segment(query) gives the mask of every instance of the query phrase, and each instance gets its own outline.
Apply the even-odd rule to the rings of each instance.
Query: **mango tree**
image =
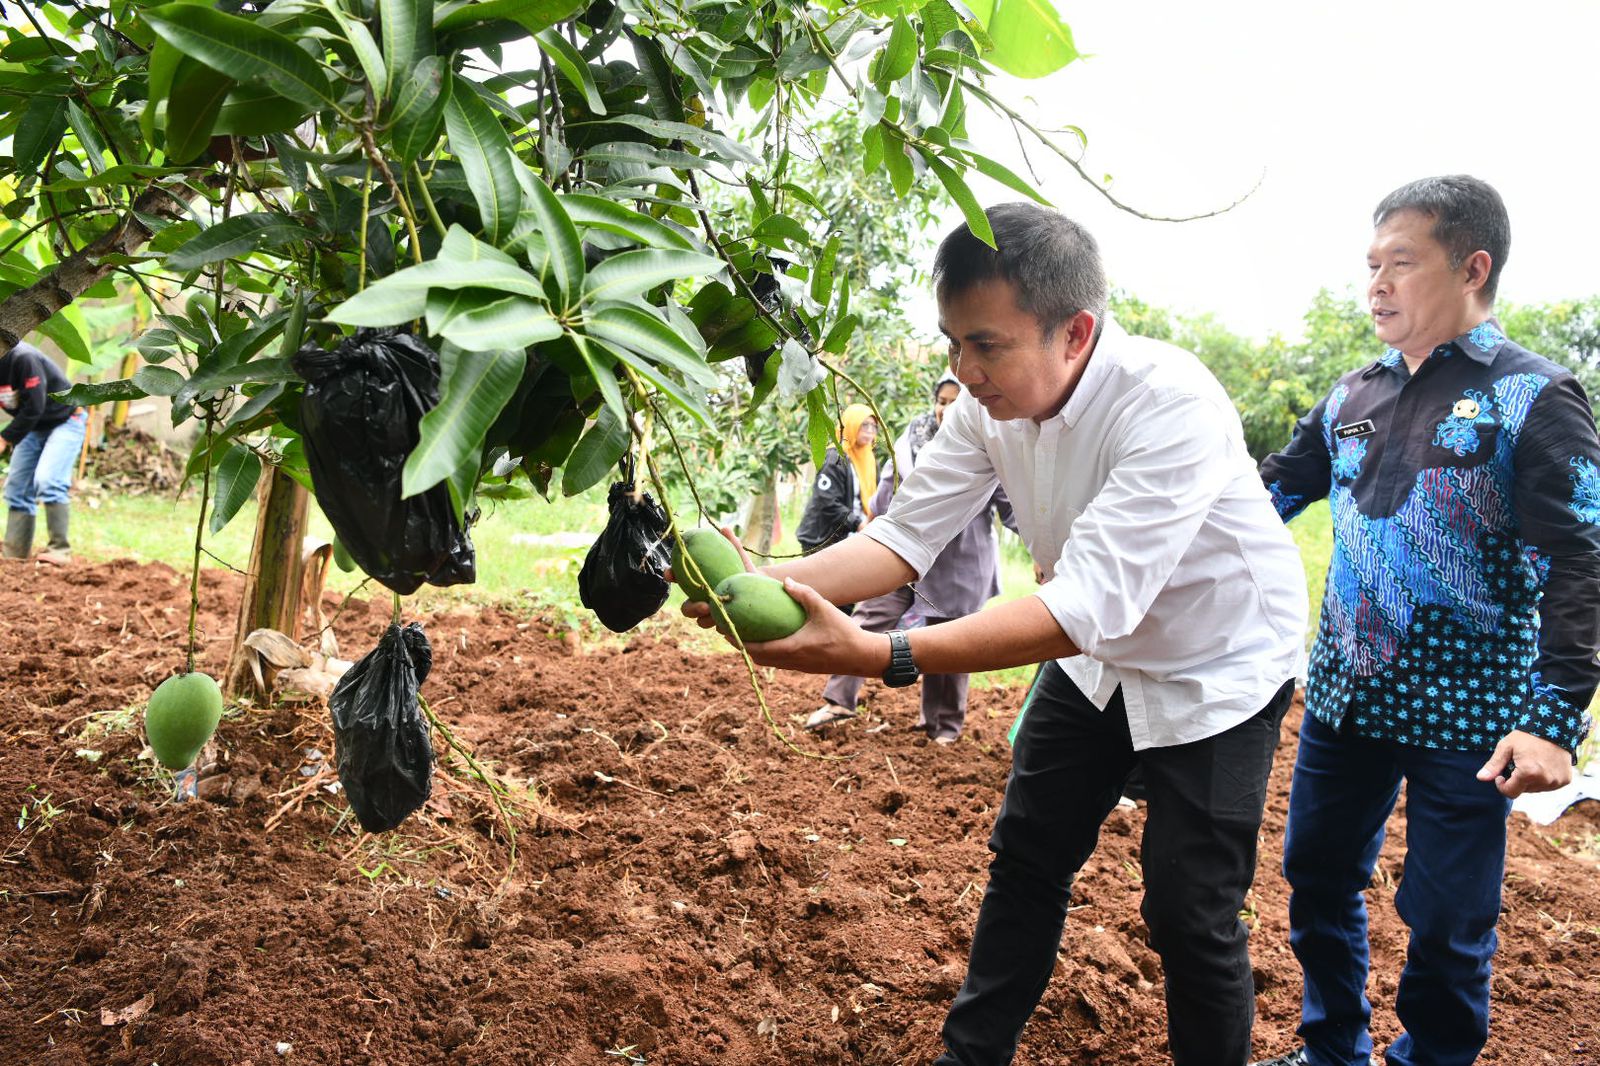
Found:
[[[297,417],[303,386],[289,360],[304,345],[329,346],[353,326],[399,327],[426,337],[442,357],[442,393],[403,472],[408,496],[445,483],[457,514],[471,516],[481,499],[589,489],[632,450],[648,470],[664,424],[715,427],[772,397],[805,412],[814,456],[835,432],[828,375],[844,375],[861,320],[860,270],[847,269],[825,199],[802,178],[809,128],[841,114],[852,150],[823,164],[886,176],[897,197],[931,187],[952,198],[979,237],[993,239],[968,179],[977,172],[1038,200],[1036,185],[986,156],[967,137],[969,107],[988,107],[1022,122],[989,87],[994,71],[1038,77],[1077,57],[1068,28],[1044,0],[776,0],[755,4],[730,0],[178,0],[52,0],[17,6],[0,48],[0,132],[12,145],[0,196],[10,235],[0,250],[0,344],[40,330],[72,347],[72,301],[115,284],[139,286],[164,311],[137,340],[147,364],[129,377],[72,389],[78,403],[169,396],[174,420],[202,423],[189,472],[217,480],[212,529],[230,520],[267,472],[276,484],[262,516],[251,572],[297,539],[305,501],[283,487],[312,489]],[[267,599],[298,587],[291,558],[285,577]]]

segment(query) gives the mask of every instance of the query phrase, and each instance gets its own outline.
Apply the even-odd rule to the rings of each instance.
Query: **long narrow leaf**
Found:
[[[691,380],[709,388],[717,384],[717,376],[694,346],[673,329],[646,311],[625,304],[607,304],[596,308],[586,317],[585,331],[615,346],[625,348],[678,371]]]
[[[1029,182],[1002,164],[978,152],[968,141],[952,141],[952,146],[963,152],[973,167],[986,176],[1046,206],[1051,206],[1049,201],[1041,194],[1034,183]]]
[[[456,354],[441,384],[441,401],[420,420],[420,441],[407,460],[402,473],[402,497],[413,497],[446,479],[482,451],[484,436],[515,392],[526,363],[525,353],[519,349]]]
[[[539,231],[544,238],[558,289],[563,299],[568,301],[578,291],[583,282],[585,267],[582,245],[573,222],[553,193],[540,179],[528,173],[522,183],[524,201],[537,216]]]
[[[609,407],[603,407],[593,424],[572,449],[566,460],[563,473],[562,491],[565,496],[574,495],[600,482],[623,456],[629,445],[629,434],[625,424]]]
[[[434,4],[431,0],[379,0],[378,6],[383,55],[391,75],[390,84],[392,90],[397,83],[403,85],[409,74],[425,60],[435,57],[432,17]]]
[[[708,429],[712,428],[712,420],[703,400],[638,354],[620,346],[608,348],[612,355],[658,389]]]
[[[449,65],[440,57],[431,55],[425,57],[412,68],[396,72],[394,81],[399,83],[394,109],[391,117],[392,133],[391,142],[397,155],[406,163],[414,161],[430,148],[443,125],[443,116],[451,83],[443,77]]]
[[[585,227],[605,230],[647,246],[693,250],[694,242],[682,233],[661,221],[606,198],[587,194],[573,194],[559,195],[558,200],[573,222]]]
[[[626,424],[628,412],[612,367],[614,357],[602,348],[592,344],[582,334],[572,334],[572,341],[595,381],[605,405],[611,409],[619,420]]]
[[[513,348],[520,349],[557,338],[564,332],[559,322],[540,304],[531,298],[520,296],[498,296],[473,290],[454,292],[437,291],[430,296],[427,306],[428,329],[465,351],[482,352]]]
[[[193,63],[177,74],[166,110],[166,154],[169,162],[184,163],[193,159],[208,146],[221,107],[236,84],[235,80],[203,64]]]
[[[971,232],[990,247],[995,247],[995,239],[990,224],[984,211],[962,177],[949,164],[933,153],[919,146],[918,150],[962,211]]]
[[[214,262],[242,256],[258,249],[280,245],[289,241],[310,236],[312,232],[286,216],[273,212],[257,212],[234,216],[206,229],[167,256],[165,266],[173,271],[185,272]]]
[[[539,48],[571,83],[579,89],[589,110],[598,115],[606,114],[605,104],[598,90],[588,63],[572,44],[552,29],[547,29],[534,35],[533,39]]]
[[[334,97],[320,65],[285,36],[250,20],[201,6],[179,2],[168,4],[144,13],[145,20],[158,34],[185,54],[238,81],[264,80],[281,94],[308,107],[319,108],[334,103]]]
[[[478,205],[484,231],[493,243],[499,244],[511,233],[521,201],[521,193],[516,180],[511,155],[512,147],[509,137],[497,118],[470,83],[456,76],[444,109],[445,121],[452,153],[461,161],[469,186]]]
[[[718,273],[727,267],[721,259],[695,252],[661,249],[649,249],[621,253],[602,262],[589,272],[585,288],[589,300],[619,300],[638,295],[667,281]]]
[[[463,4],[451,11],[438,21],[434,29],[440,33],[449,32],[479,23],[504,19],[518,24],[529,34],[534,34],[569,18],[586,7],[590,0],[479,0],[479,2]]]
[[[354,51],[357,59],[375,95],[379,98],[387,96],[388,82],[388,72],[377,44],[365,24],[350,18],[342,9],[338,0],[322,0],[322,5],[335,20]]]
[[[210,532],[219,533],[236,514],[253,493],[261,472],[261,461],[257,455],[235,441],[231,443],[216,471],[216,487],[213,510],[210,521]]]

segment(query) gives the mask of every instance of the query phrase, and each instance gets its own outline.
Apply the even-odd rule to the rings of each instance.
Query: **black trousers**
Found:
[[[1053,971],[1074,877],[1094,850],[1102,823],[1119,798],[1122,784],[1136,764],[1143,771],[1149,803],[1141,853],[1145,891],[1142,913],[1165,974],[1171,1055],[1177,1066],[1242,1066],[1248,1061],[1255,998],[1245,928],[1238,916],[1253,877],[1268,775],[1294,685],[1287,681],[1260,713],[1221,734],[1188,744],[1134,752],[1120,688],[1102,712],[1094,707],[1054,662],[1040,672],[1014,747],[1013,768],[989,846],[994,856],[973,939],[967,974],[942,1030],[947,1050],[934,1066],[1002,1066],[1011,1062],[1024,1025],[1041,997]]]

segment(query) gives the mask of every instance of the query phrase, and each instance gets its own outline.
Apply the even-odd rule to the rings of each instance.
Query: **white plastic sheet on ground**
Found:
[[[1584,799],[1600,800],[1600,758],[1589,763],[1584,774],[1578,776],[1567,786],[1550,792],[1525,794],[1516,798],[1513,803],[1513,810],[1522,812],[1537,824],[1547,825],[1553,822],[1572,805]]]

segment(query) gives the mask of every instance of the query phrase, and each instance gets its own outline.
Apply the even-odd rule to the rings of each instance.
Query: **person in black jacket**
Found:
[[[69,557],[69,488],[86,429],[84,409],[52,401],[49,394],[66,390],[70,385],[64,373],[41,351],[23,342],[0,357],[0,405],[12,418],[0,433],[0,455],[10,454],[10,464],[3,491],[8,513],[2,553],[8,558],[26,559],[32,551],[38,502],[44,503],[49,544],[39,560],[63,564]]]
[[[877,489],[877,467],[872,452],[878,429],[869,407],[852,403],[841,412],[840,448],[830,446],[814,483],[813,494],[806,506],[796,536],[804,552],[809,554],[839,542],[864,527],[871,515],[870,502]]]

